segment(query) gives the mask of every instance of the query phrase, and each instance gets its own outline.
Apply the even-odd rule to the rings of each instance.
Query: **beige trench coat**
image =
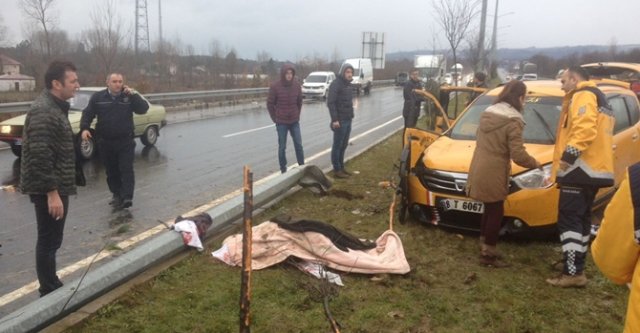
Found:
[[[475,200],[487,203],[498,202],[506,199],[509,191],[508,187],[511,170],[511,160],[522,167],[534,168],[538,167],[538,162],[526,152],[523,142],[523,131],[525,124],[521,113],[506,103],[499,103],[491,106],[483,112],[477,133],[477,143],[472,159],[466,189],[467,195]]]

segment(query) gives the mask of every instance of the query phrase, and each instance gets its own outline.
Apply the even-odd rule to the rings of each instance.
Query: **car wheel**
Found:
[[[398,218],[401,224],[403,224],[406,222],[409,203],[408,192],[408,178],[410,166],[410,149],[408,146],[403,149],[400,159],[399,170],[399,183],[397,189],[397,194],[400,198],[400,202],[398,210],[399,215]]]
[[[140,139],[141,139],[141,141],[145,146],[149,146],[154,145],[157,141],[158,135],[158,128],[155,126],[150,126],[145,129],[145,130],[143,134]]]
[[[77,146],[78,152],[80,157],[85,160],[89,160],[95,155],[95,151],[96,149],[95,142],[93,138],[90,138],[86,140],[82,140],[82,139],[79,135],[77,141],[78,142]]]
[[[21,145],[11,144],[10,143],[10,147],[13,154],[18,157],[21,157],[22,146]]]

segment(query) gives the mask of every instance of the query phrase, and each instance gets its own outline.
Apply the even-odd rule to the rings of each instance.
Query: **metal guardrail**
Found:
[[[29,108],[32,103],[31,101],[29,102],[22,102],[8,103],[4,103],[0,104],[0,113],[15,113],[26,112]]]
[[[206,99],[211,98],[248,96],[249,95],[259,95],[268,93],[268,88],[249,88],[245,89],[214,90],[202,91],[177,92],[163,93],[159,93],[143,94],[150,102],[154,103],[172,101]],[[32,102],[27,102],[5,103],[0,104],[0,114],[5,113],[22,113],[27,112]],[[378,87],[393,84],[394,80],[378,80],[373,82],[373,86]]]

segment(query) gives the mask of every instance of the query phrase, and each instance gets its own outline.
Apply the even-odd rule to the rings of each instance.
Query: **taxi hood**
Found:
[[[425,149],[422,159],[423,164],[429,169],[463,173],[468,173],[472,158],[476,145],[475,140],[454,140],[447,136],[441,136]],[[542,144],[525,144],[526,150],[530,154],[543,165],[552,162],[554,146]],[[518,174],[529,169],[524,168],[512,163],[512,175]]]

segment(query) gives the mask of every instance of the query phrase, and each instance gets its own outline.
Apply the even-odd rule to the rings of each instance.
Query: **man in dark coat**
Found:
[[[351,84],[354,69],[350,64],[344,64],[338,78],[331,83],[328,94],[327,103],[331,119],[330,127],[333,132],[333,143],[331,153],[331,159],[335,178],[347,178],[352,174],[345,170],[344,163],[344,157],[346,149],[348,145],[351,128],[352,119],[354,118],[353,97],[353,90]]]
[[[294,146],[298,165],[304,165],[304,155],[299,122],[302,104],[302,95],[301,86],[295,78],[295,70],[293,66],[289,64],[285,64],[281,69],[281,79],[270,86],[267,106],[271,119],[275,123],[278,136],[278,155],[280,170],[284,174],[287,170],[286,149],[287,133],[290,133]]]
[[[420,110],[422,99],[414,93],[413,89],[423,89],[421,81],[419,77],[419,73],[418,69],[413,69],[410,73],[410,79],[405,83],[403,91],[404,103],[403,109],[404,125],[405,129],[408,128],[415,128],[418,119],[420,114]]]
[[[79,84],[75,66],[69,61],[54,61],[49,66],[45,74],[46,89],[36,98],[27,113],[24,127],[20,180],[21,192],[30,196],[30,201],[34,203],[37,223],[36,270],[39,283],[39,292],[41,297],[63,286],[56,272],[56,253],[62,243],[64,227],[67,215],[70,195],[76,194],[74,137],[68,117],[70,105],[66,100],[74,96]]]
[[[97,116],[96,133],[99,153],[106,170],[108,187],[112,195],[111,205],[117,210],[132,207],[135,180],[133,166],[135,146],[133,113],[140,114],[145,114],[149,108],[149,104],[134,90],[124,84],[123,74],[113,73],[107,77],[107,89],[96,92],[91,98],[87,106],[83,111],[80,126],[83,140],[91,139],[90,125]]]

